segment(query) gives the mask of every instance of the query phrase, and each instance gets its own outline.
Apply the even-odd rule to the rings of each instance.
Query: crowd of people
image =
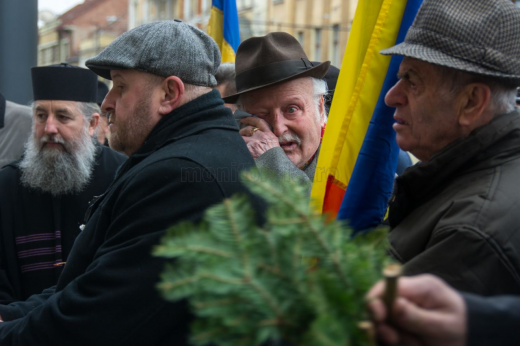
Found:
[[[298,40],[286,33],[276,32],[246,40],[238,47],[235,64],[221,64],[219,48],[210,36],[192,26],[178,20],[149,23],[126,32],[95,57],[86,62],[87,69],[64,64],[32,68],[33,103],[27,107],[0,99],[0,242],[0,345],[187,345],[191,315],[186,301],[166,302],[155,288],[166,259],[151,256],[152,246],[157,245],[169,226],[184,221],[199,221],[207,208],[239,192],[249,195],[260,223],[266,203],[250,193],[238,179],[241,171],[258,167],[298,181],[310,192],[339,70],[326,62],[310,62]],[[421,162],[398,172],[389,206],[389,255],[402,264],[406,277],[399,280],[397,299],[389,311],[381,301],[385,283],[377,283],[366,296],[378,338],[387,345],[517,345],[520,341],[513,330],[520,318],[520,276],[520,185],[516,182],[520,169],[520,115],[515,102],[520,79],[520,9],[507,0],[425,0],[403,42],[380,53],[403,56],[396,85],[386,94],[385,103],[394,109],[396,140],[402,150],[412,153]],[[113,81],[110,91],[98,76]]]

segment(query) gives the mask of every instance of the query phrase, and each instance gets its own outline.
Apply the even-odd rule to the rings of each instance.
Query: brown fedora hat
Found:
[[[223,98],[226,103],[235,103],[240,95],[244,93],[279,83],[288,81],[292,79],[304,77],[312,77],[320,79],[324,77],[330,65],[330,61],[324,62],[318,65],[311,63],[308,59],[303,49],[297,40],[292,36],[284,32],[274,32],[262,37],[253,37],[242,42],[238,48],[235,65],[237,93]]]

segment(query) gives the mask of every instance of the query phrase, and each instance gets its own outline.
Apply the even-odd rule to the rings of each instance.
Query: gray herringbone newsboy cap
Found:
[[[134,69],[165,77],[172,76],[177,76],[185,83],[202,86],[216,86],[216,81],[214,76],[220,64],[221,57],[218,47],[212,38],[197,28],[177,20],[173,21],[160,21],[142,25],[123,34],[116,39],[97,56],[86,61],[86,66],[97,74],[110,80],[110,70],[119,69]]]
[[[431,63],[478,74],[511,79],[520,79],[520,10],[510,0],[425,0],[407,34],[404,42],[388,49],[382,50],[381,54],[401,55],[418,59]]]

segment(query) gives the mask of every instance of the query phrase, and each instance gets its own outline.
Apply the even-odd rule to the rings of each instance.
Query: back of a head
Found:
[[[217,83],[217,87],[222,87],[223,92],[222,93],[223,97],[236,93],[235,72],[235,63],[222,63],[219,67],[217,72],[215,76]]]

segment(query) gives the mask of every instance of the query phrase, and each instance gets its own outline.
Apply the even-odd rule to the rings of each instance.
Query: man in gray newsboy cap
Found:
[[[401,149],[411,152],[422,161],[396,179],[394,192],[389,206],[390,242],[392,255],[403,264],[406,275],[429,273],[436,274],[457,289],[485,295],[508,294],[520,294],[520,183],[520,115],[515,105],[516,86],[520,84],[520,9],[507,0],[464,1],[460,0],[425,0],[403,43],[382,51],[381,54],[404,55],[399,71],[399,81],[387,94],[385,100],[388,105],[396,108],[394,116],[397,142]]]
[[[225,107],[218,91],[211,88],[216,84],[214,75],[220,63],[218,47],[210,37],[198,29],[179,21],[167,21],[146,24],[123,34],[96,57],[87,61],[86,65],[96,73],[115,82],[101,106],[108,113],[111,134],[110,146],[129,155],[128,161],[120,168],[108,190],[94,201],[87,213],[85,224],[72,249],[56,287],[19,303],[0,306],[0,315],[5,322],[0,324],[0,345],[187,345],[190,317],[186,301],[166,302],[155,288],[166,260],[151,256],[152,247],[157,245],[168,227],[181,221],[198,221],[205,209],[237,193],[247,193],[238,179],[238,169],[254,167],[254,161],[240,135],[230,110]]]

